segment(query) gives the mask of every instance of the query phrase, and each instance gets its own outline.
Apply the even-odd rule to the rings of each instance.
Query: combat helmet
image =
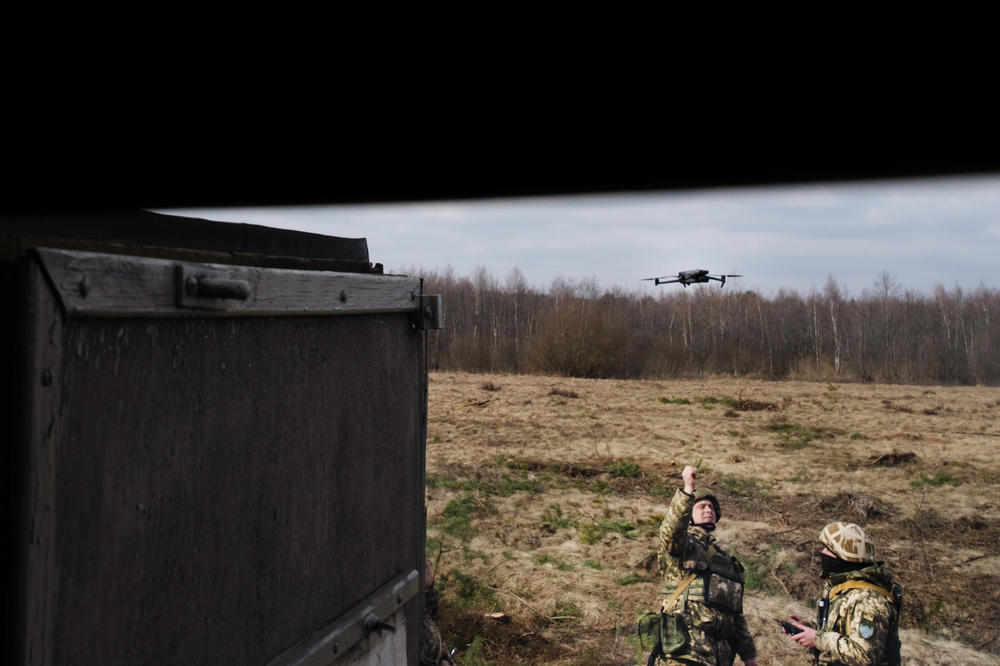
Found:
[[[873,542],[859,526],[853,523],[835,522],[825,526],[820,535],[821,542],[841,560],[854,563],[867,563],[874,562],[875,555]]]
[[[694,498],[694,505],[702,501],[709,501],[713,506],[716,523],[721,520],[722,514],[720,503],[714,495],[709,493],[706,493]]]

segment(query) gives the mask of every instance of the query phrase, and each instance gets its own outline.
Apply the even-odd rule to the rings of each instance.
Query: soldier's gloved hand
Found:
[[[682,476],[684,483],[684,491],[689,494],[694,494],[698,471],[696,467],[688,465],[682,470]]]

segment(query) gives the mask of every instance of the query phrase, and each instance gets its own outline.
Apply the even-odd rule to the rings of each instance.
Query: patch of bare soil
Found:
[[[808,656],[781,633],[773,619],[792,613],[809,616],[820,589],[817,534],[828,521],[845,520],[863,525],[904,590],[903,655],[912,664],[1000,664],[1000,388],[930,387],[716,379],[656,381],[582,380],[549,377],[435,373],[430,376],[427,464],[428,557],[436,566],[442,631],[464,664],[635,664],[634,616],[658,603],[659,587],[655,563],[656,531],[686,463],[702,468],[701,484],[719,495],[724,515],[717,534],[748,566],[746,612],[763,664],[808,664]]]

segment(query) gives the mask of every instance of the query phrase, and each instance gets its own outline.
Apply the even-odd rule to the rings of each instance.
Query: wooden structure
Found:
[[[424,531],[423,482],[426,403],[423,333],[440,314],[438,300],[422,294],[419,279],[386,275],[368,261],[366,242],[142,213],[103,219],[4,221],[0,227],[6,384],[5,419],[12,444],[5,451],[7,545],[15,565],[5,578],[8,664],[260,664],[379,663],[415,662],[421,606]]]

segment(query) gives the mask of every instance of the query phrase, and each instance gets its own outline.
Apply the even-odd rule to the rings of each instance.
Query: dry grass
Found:
[[[685,464],[701,464],[703,482],[721,497],[724,515],[718,534],[750,567],[746,612],[764,664],[808,664],[809,658],[782,634],[772,619],[793,612],[807,617],[819,588],[816,537],[824,523],[841,518],[865,525],[905,589],[904,657],[914,664],[998,664],[1000,649],[1000,389],[754,381],[745,379],[654,381],[583,380],[550,377],[435,373],[430,376],[427,462],[428,548],[442,595],[440,625],[464,664],[634,664],[633,623],[637,611],[655,606],[659,586],[650,553],[655,547],[655,531]],[[502,621],[484,617],[489,611],[503,611]]]

